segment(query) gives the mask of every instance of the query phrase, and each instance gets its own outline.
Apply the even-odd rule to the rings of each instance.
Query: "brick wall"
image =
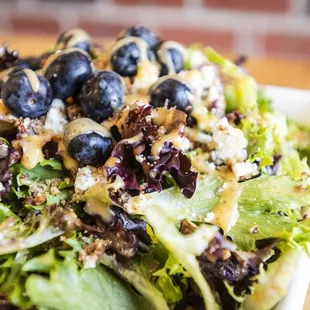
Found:
[[[106,36],[113,37],[124,27],[135,24],[141,24],[151,28],[165,39],[174,39],[186,43],[202,42],[203,44],[210,45],[221,51],[267,56],[310,58],[310,0],[55,0],[0,0],[0,32],[21,33],[56,34],[70,27],[82,27],[95,36]]]

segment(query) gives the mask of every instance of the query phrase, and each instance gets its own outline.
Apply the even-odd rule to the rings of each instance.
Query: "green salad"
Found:
[[[272,309],[285,297],[302,251],[309,253],[310,231],[310,172],[307,160],[310,148],[310,131],[274,110],[271,102],[240,63],[228,60],[209,47],[196,46],[186,47],[175,41],[164,41],[146,27],[134,26],[121,32],[112,44],[104,47],[95,44],[87,33],[80,29],[71,29],[60,35],[54,48],[39,56],[24,58],[4,44],[0,49],[0,309],[72,310],[169,309],[181,310],[220,309]]]

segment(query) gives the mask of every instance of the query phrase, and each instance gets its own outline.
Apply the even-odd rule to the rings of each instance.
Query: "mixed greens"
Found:
[[[144,27],[134,26],[121,33],[112,47],[104,49],[94,44],[88,34],[79,29],[72,29],[60,35],[55,48],[39,57],[21,58],[4,44],[0,49],[0,309],[78,310],[91,309],[259,309],[272,309],[286,294],[302,250],[309,254],[310,230],[310,209],[309,130],[273,110],[272,103],[258,87],[253,77],[240,66],[217,54],[213,49],[194,46],[186,48],[177,42],[160,40],[154,33]]]

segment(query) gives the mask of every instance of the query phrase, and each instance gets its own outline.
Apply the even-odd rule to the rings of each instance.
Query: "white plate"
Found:
[[[279,111],[298,121],[299,123],[310,126],[310,91],[296,89],[271,86],[264,86],[266,95],[273,100],[273,106]],[[286,296],[275,308],[277,310],[302,310],[306,296],[310,278],[310,261],[308,257],[305,253],[301,253],[299,261],[296,267],[295,273]]]

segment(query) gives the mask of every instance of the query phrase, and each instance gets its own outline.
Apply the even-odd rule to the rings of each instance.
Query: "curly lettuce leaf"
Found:
[[[163,292],[157,289],[147,278],[142,272],[141,268],[137,261],[133,260],[121,263],[116,260],[115,257],[104,254],[101,259],[100,262],[104,265],[112,269],[117,274],[122,278],[135,287],[136,290],[152,305],[154,309],[163,310],[168,310],[169,308],[167,304],[168,300],[165,295],[163,297]],[[149,264],[148,269],[152,268]]]
[[[179,220],[186,218],[193,221],[199,219],[202,221],[210,210],[219,202],[219,198],[216,194],[223,183],[223,180],[219,177],[212,175],[207,175],[202,179],[198,180],[195,193],[191,199],[188,199],[179,195],[178,190],[175,186],[158,193],[154,192],[150,194],[141,195],[131,198],[123,207],[128,213],[145,214],[147,207],[155,204],[165,206],[165,213],[170,217]]]
[[[183,235],[179,233],[175,225],[175,219],[168,217],[165,213],[165,206],[160,207],[158,204],[150,206],[146,209],[146,217],[147,221],[153,228],[158,238],[163,244],[174,256],[177,261],[184,267],[194,280],[199,288],[203,297],[206,309],[220,309],[220,307],[201,271],[196,256],[200,255],[207,247],[209,242],[214,236],[217,230],[215,226],[200,225],[196,231],[189,235]]]
[[[297,245],[306,246],[306,243],[310,241],[310,236],[309,232],[310,226],[308,221],[299,221],[302,218],[300,210],[302,206],[308,206],[310,199],[310,189],[306,181],[295,181],[287,176],[271,176],[263,175],[258,178],[253,179],[239,184],[241,188],[242,192],[238,202],[238,209],[239,215],[236,220],[234,225],[228,233],[229,236],[233,237],[235,243],[243,250],[254,250],[256,240],[271,238],[279,238],[287,241],[292,245]],[[207,222],[208,214],[212,211],[219,201],[221,193],[219,191],[223,181],[219,178],[215,176],[209,176],[204,179],[198,181],[197,190],[193,197],[189,200],[182,197],[178,192],[173,189],[163,190],[160,195],[153,193],[146,195],[142,201],[135,200],[133,204],[142,214],[145,213],[154,206],[162,206],[166,215],[173,219],[175,223],[184,218],[198,222]]]
[[[301,180],[304,174],[306,175],[310,175],[310,170],[307,161],[307,157],[301,158],[300,154],[296,150],[292,148],[288,148],[288,149],[282,156],[279,162],[279,169],[278,174],[290,176],[292,179],[297,180]]]
[[[29,309],[33,305],[29,298],[25,293],[25,284],[27,276],[27,273],[23,272],[22,267],[27,259],[27,251],[21,251],[16,254],[13,254],[5,256],[1,256],[0,261],[0,295],[6,295],[6,298],[14,305],[23,309]]]
[[[258,161],[262,168],[273,164],[273,156],[275,152],[274,131],[273,127],[265,123],[264,124],[260,124],[256,121],[250,118],[246,118],[241,120],[241,129],[245,136],[248,141],[247,151],[249,159],[253,162]]]
[[[224,85],[224,93],[227,106],[226,108],[227,112],[232,112],[230,111],[237,110],[245,114],[249,113],[252,114],[258,112],[257,101],[257,86],[256,82],[253,77],[247,74],[239,67],[229,60],[223,57],[211,48],[206,48],[205,53],[209,60],[214,63],[219,65],[221,72],[222,78]]]
[[[31,169],[26,169],[20,164],[16,164],[11,168],[16,176],[17,184],[19,186],[25,185],[29,185],[33,181],[39,181],[56,178],[63,178],[68,176],[67,172],[61,168],[61,163],[56,160],[44,160],[42,163],[38,164],[35,168]]]
[[[259,110],[259,111],[261,114],[265,114],[267,112],[273,112],[272,101],[270,98],[266,97],[265,93],[263,88],[259,88],[257,94],[257,102]]]
[[[0,226],[0,255],[3,255],[34,247],[59,236],[65,233],[65,224],[62,228],[59,224],[55,224],[54,215],[50,215],[46,213],[42,215],[33,215],[32,218],[24,222],[18,219],[11,217],[5,220]],[[70,221],[71,217],[69,213],[68,216],[64,221]]]
[[[189,275],[178,261],[174,258],[172,254],[170,253],[164,267],[156,271],[152,276],[156,277],[155,284],[158,289],[162,292],[165,298],[169,304],[174,304],[179,301],[183,298],[183,294],[182,289],[178,284],[173,277],[177,275],[182,278],[181,279],[184,288],[188,286],[186,277],[189,277]]]
[[[27,294],[32,302],[39,308],[44,308],[58,310],[83,310],[87,308],[94,310],[108,309],[128,309],[128,310],[152,308],[146,301],[131,290],[130,286],[115,275],[113,272],[102,266],[98,266],[95,268],[79,270],[77,264],[67,261],[62,262],[58,262],[50,272],[49,277],[33,274],[28,277],[25,285]]]
[[[24,204],[25,207],[31,209],[41,210],[46,206],[59,205],[69,197],[70,193],[69,189],[72,185],[68,176],[68,174],[63,167],[60,161],[51,159],[49,160],[44,160],[34,168],[29,170],[25,168],[20,164],[15,164],[11,170],[14,176],[12,192],[16,195],[18,199],[25,199]]]
[[[253,179],[246,182],[241,183],[243,191],[239,200],[239,206],[248,211],[259,212],[267,212],[274,213],[282,211],[290,215],[290,210],[299,209],[303,206],[309,205],[310,201],[310,188],[307,184],[307,180],[303,181],[295,181],[287,176],[271,176],[263,175],[258,178]]]
[[[11,211],[10,206],[4,204],[0,202],[0,223],[2,223],[5,219],[10,217],[13,218],[18,218],[15,214],[15,213]]]

